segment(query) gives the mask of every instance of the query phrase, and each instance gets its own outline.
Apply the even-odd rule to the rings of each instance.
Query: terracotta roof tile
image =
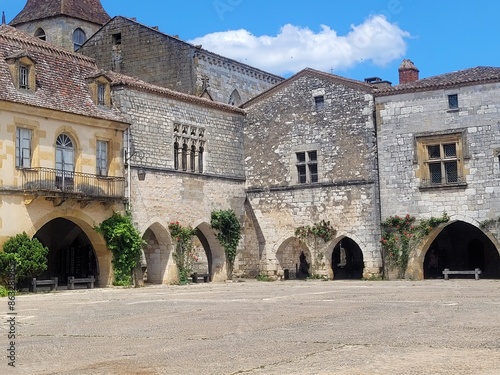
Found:
[[[97,105],[93,102],[86,79],[96,75],[99,71],[93,59],[56,47],[37,38],[24,33],[10,26],[0,24],[0,100],[18,103],[96,118],[122,122],[127,122],[120,112],[115,109],[108,109]],[[18,90],[14,85],[6,58],[16,56],[20,51],[31,58],[35,63],[37,87],[35,93],[29,93]]]
[[[64,15],[80,19],[102,25],[108,21],[110,17],[102,6],[100,0],[29,0],[24,8],[10,23],[10,25],[17,25],[35,20]]]
[[[482,67],[480,66],[472,68],[444,74],[422,79],[412,82],[378,90],[375,94],[377,96],[384,96],[412,92],[425,91],[460,86],[467,86],[485,83],[500,82],[500,67]]]

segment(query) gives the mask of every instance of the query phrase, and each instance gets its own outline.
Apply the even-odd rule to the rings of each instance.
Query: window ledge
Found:
[[[460,108],[455,108],[451,109],[447,109],[446,112],[448,113],[452,113],[459,112],[460,110]]]
[[[464,189],[467,187],[467,183],[463,182],[459,183],[449,184],[423,184],[419,186],[419,190],[421,191],[434,190],[459,189]]]

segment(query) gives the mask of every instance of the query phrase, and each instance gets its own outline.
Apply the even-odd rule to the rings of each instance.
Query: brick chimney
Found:
[[[403,84],[417,81],[419,78],[419,71],[415,66],[412,61],[408,59],[404,59],[401,64],[398,70],[399,72],[399,84]]]

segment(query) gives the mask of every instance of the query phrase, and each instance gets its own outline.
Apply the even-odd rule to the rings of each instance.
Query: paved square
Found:
[[[2,355],[0,374],[207,374],[408,374],[499,375],[500,367],[500,280],[430,280],[417,282],[311,281],[264,282],[248,281],[223,284],[196,284],[184,286],[154,286],[138,289],[96,289],[18,296],[16,301],[17,312],[16,369],[7,366],[6,356]],[[2,317],[1,347],[8,349],[7,299],[3,298],[0,302]]]

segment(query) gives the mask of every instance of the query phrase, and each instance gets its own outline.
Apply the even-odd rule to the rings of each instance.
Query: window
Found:
[[[450,186],[463,184],[465,181],[463,173],[463,165],[462,134],[455,134],[453,135],[446,135],[433,137],[419,138],[417,140],[418,144],[419,164],[422,170],[422,175],[423,187],[427,187]]]
[[[458,109],[458,95],[456,94],[451,94],[453,95],[448,95],[448,103],[449,109]]]
[[[19,68],[19,88],[28,90],[30,88],[29,81],[29,67],[25,65],[20,65]]]
[[[16,128],[16,168],[31,168],[31,130],[23,128]]]
[[[315,107],[318,112],[324,108],[324,96],[316,96],[315,98],[314,96],[315,103]]]
[[[112,39],[113,45],[119,45],[123,42],[122,41],[121,33],[117,33],[112,35]]]
[[[73,36],[74,51],[76,51],[85,43],[86,39],[86,35],[84,31],[80,28],[79,28],[75,30],[74,29]]]
[[[303,184],[310,183],[314,183],[318,182],[318,164],[317,151],[309,151],[305,152],[296,152],[296,165],[298,177],[298,183]]]
[[[97,86],[97,104],[100,105],[105,105],[105,91],[106,87],[104,84],[100,83],[98,83]]]
[[[99,176],[107,176],[108,172],[108,142],[104,141],[100,141],[98,140],[96,144],[96,174]]]
[[[174,170],[178,170],[203,173],[204,167],[204,147],[205,143],[204,136],[204,129],[196,126],[182,125],[174,122],[173,129],[174,140],[173,155]],[[182,148],[180,145],[182,141]]]
[[[44,41],[46,41],[46,36],[45,32],[42,28],[38,28],[35,32],[34,36]]]
[[[74,176],[74,149],[73,142],[69,136],[65,134],[60,134],[56,141],[56,186],[63,191],[73,190]]]

